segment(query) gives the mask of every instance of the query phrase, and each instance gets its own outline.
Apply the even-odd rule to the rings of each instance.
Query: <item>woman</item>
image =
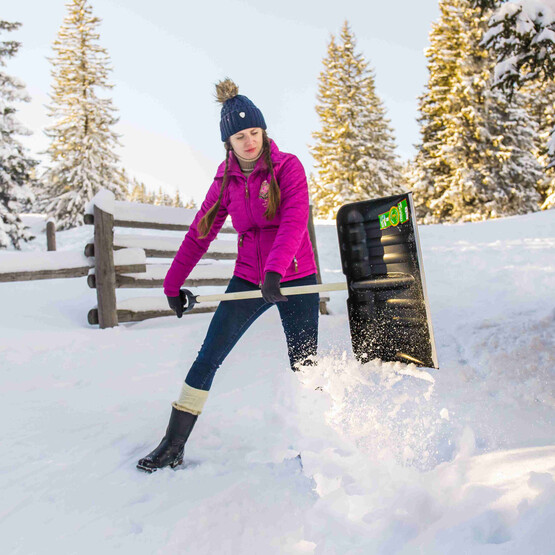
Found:
[[[182,463],[184,446],[205,403],[216,371],[236,343],[252,323],[273,304],[277,304],[286,338],[291,369],[312,362],[317,350],[319,294],[296,295],[286,299],[280,292],[280,282],[290,286],[316,284],[316,266],[307,227],[309,208],[308,189],[304,169],[296,156],[282,152],[266,134],[266,126],[262,113],[247,97],[238,94],[238,88],[230,79],[216,84],[217,99],[222,104],[220,125],[221,137],[226,149],[226,160],[219,166],[214,180],[165,278],[164,291],[171,307],[181,319],[185,298],[180,288],[221,228],[228,214],[238,235],[238,254],[233,275],[225,292],[249,291],[261,288],[262,298],[221,302],[212,319],[204,342],[185,380],[178,400],[173,403],[170,420],[164,437],[158,447],[138,462],[137,468],[151,472],[167,466],[175,467]]]

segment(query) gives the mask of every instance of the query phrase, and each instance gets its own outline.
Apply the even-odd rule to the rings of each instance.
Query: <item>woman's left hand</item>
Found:
[[[183,291],[180,289],[180,296],[167,296],[168,303],[170,307],[176,314],[178,318],[181,318],[183,314],[184,306],[186,302],[186,297]]]
[[[285,301],[289,301],[286,297],[281,294],[280,289],[280,284],[281,276],[279,273],[270,271],[266,272],[264,282],[261,289],[263,298],[267,302],[272,304],[278,302]]]

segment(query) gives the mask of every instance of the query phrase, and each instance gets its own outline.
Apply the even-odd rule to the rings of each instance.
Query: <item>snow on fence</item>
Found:
[[[85,256],[81,252],[63,251],[57,251],[39,253],[35,252],[15,253],[3,253],[1,258],[0,277],[0,282],[8,282],[63,278],[70,278],[87,276],[94,264],[94,260]],[[120,251],[114,260],[115,268],[120,272],[146,272],[146,258],[143,250],[134,248]]]
[[[92,200],[84,217],[85,224],[93,225],[95,221],[93,207],[97,206],[105,212],[112,214],[114,220],[113,225],[117,227],[183,231],[188,231],[197,210],[147,204],[125,201],[117,201],[110,197],[109,191],[103,189]],[[225,223],[219,233],[235,233],[233,227]]]

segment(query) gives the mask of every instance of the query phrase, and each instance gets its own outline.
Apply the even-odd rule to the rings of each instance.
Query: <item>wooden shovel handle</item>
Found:
[[[285,296],[333,291],[346,290],[348,286],[346,282],[336,283],[322,284],[288,287],[281,287],[280,290],[281,294]],[[209,295],[202,295],[196,296],[196,302],[209,302],[233,300],[250,299],[263,297],[260,289],[257,290],[240,292]]]

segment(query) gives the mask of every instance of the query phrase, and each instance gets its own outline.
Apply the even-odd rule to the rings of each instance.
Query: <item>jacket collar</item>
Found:
[[[274,141],[270,138],[270,155],[274,166],[274,170],[276,173],[284,155],[278,148]],[[229,160],[228,175],[234,175],[243,176],[239,163],[233,151],[229,154]],[[253,173],[262,168],[266,168],[266,163],[263,156],[260,156],[254,168]],[[216,178],[222,178],[225,170],[225,159],[217,169]]]

